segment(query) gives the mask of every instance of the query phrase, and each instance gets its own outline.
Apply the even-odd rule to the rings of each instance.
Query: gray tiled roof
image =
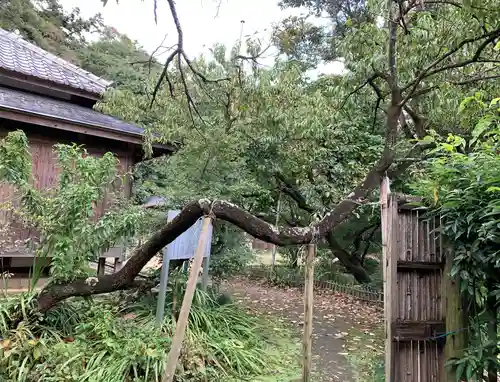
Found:
[[[33,115],[43,116],[67,122],[85,126],[94,126],[100,128],[133,135],[142,136],[144,130],[137,126],[123,121],[114,117],[93,110],[88,108],[62,101],[6,88],[0,87],[0,109],[22,112]]]
[[[101,96],[111,83],[64,60],[24,40],[19,36],[14,33],[9,32],[0,28],[0,68],[11,71],[68,86]]]

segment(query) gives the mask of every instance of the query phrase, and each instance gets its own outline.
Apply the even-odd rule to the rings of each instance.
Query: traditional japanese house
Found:
[[[0,29],[0,139],[10,131],[21,129],[27,134],[33,159],[33,176],[36,187],[40,189],[48,188],[56,182],[58,170],[52,149],[54,143],[72,143],[83,144],[91,155],[101,155],[107,152],[113,152],[120,160],[120,171],[126,172],[142,158],[143,130],[139,127],[109,115],[93,110],[94,105],[102,96],[111,83],[68,62],[24,40],[16,34]],[[33,265],[33,253],[22,244],[25,240],[35,237],[36,233],[25,227],[13,218],[12,214],[0,209],[0,236],[3,228],[8,227],[0,238],[0,273],[8,270],[16,275],[25,275]],[[0,206],[16,197],[13,187],[0,183]],[[102,255],[102,258],[114,258],[118,267],[122,259],[122,249],[117,247]],[[170,148],[158,145],[155,149],[156,156],[170,152]],[[125,194],[130,196],[131,184],[130,179],[122,186]],[[16,288],[15,280],[10,280],[10,286]]]

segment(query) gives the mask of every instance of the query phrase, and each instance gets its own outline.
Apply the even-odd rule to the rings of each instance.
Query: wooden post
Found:
[[[97,275],[100,276],[105,274],[106,260],[107,259],[103,257],[99,257],[98,262]]]
[[[124,259],[116,257],[114,261],[114,271],[115,273],[119,271],[123,266],[123,260]]]
[[[389,250],[390,234],[388,205],[389,195],[389,180],[386,176],[382,178],[380,189],[381,226],[382,246],[383,259],[382,263],[383,273],[384,309],[385,333],[385,381],[392,382],[392,339],[391,326],[392,322],[390,308],[390,304],[391,298],[389,288],[388,271],[390,257]]]
[[[280,209],[281,199],[281,191],[280,191],[278,200],[277,205],[277,209],[275,222],[275,226],[277,227],[279,222]],[[276,262],[276,258],[277,246],[274,244],[272,248],[272,265],[270,266],[274,267]]]
[[[316,244],[309,244],[306,260],[305,275],[304,298],[304,322],[303,345],[303,376],[302,381],[307,382],[311,381],[312,357],[312,340],[313,318],[314,274],[314,261],[316,250]]]
[[[465,329],[468,325],[467,315],[463,307],[460,291],[460,283],[457,276],[454,280],[450,275],[453,258],[453,251],[446,247],[446,260],[444,274],[444,278],[445,312],[446,332],[451,334],[447,336],[444,351],[446,363],[450,358],[461,358],[467,345],[467,339],[468,335]],[[444,382],[456,382],[456,368],[445,367],[445,377]]]
[[[204,216],[203,223],[197,248],[194,257],[194,262],[189,277],[177,323],[175,332],[167,359],[167,364],[161,382],[172,382],[174,378],[178,361],[180,354],[190,311],[198,279],[199,272],[202,264],[204,252],[205,252],[211,222],[211,218]]]

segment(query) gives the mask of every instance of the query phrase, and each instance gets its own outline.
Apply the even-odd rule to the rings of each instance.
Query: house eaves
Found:
[[[21,75],[82,91],[98,96],[102,96],[106,90],[111,84],[111,82],[97,76],[50,53],[23,39],[15,33],[9,32],[0,28],[0,69]]]

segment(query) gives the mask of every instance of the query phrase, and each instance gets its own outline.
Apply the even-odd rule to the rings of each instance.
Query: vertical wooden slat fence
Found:
[[[387,198],[386,211],[382,202],[382,212],[384,237],[384,258],[386,334],[386,382],[443,382],[444,374],[443,336],[445,332],[443,286],[444,257],[438,219],[425,217],[425,208],[415,206],[415,198],[390,193]]]

